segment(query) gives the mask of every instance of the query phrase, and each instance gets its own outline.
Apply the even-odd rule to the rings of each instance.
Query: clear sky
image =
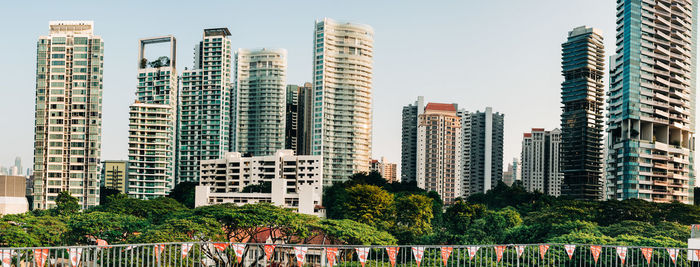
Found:
[[[232,31],[231,41],[234,48],[286,48],[288,52],[288,84],[301,84],[311,79],[312,48],[314,19],[326,17],[372,25],[375,30],[375,54],[373,92],[373,156],[400,163],[401,143],[401,108],[423,94],[427,101],[454,103],[469,110],[482,110],[488,105],[505,115],[505,162],[520,154],[522,133],[534,127],[554,128],[560,125],[561,44],[573,27],[584,25],[596,27],[603,30],[607,55],[614,51],[615,0],[567,0],[391,1],[357,1],[17,1],[3,4],[0,50],[0,78],[0,165],[9,166],[17,155],[23,157],[23,165],[29,167],[32,161],[36,57],[36,41],[39,36],[48,34],[48,21],[53,20],[94,20],[96,34],[102,36],[105,42],[103,112],[102,159],[127,159],[128,107],[133,101],[136,83],[137,43],[139,38],[173,34],[178,40],[178,71],[191,66],[194,45],[202,38],[202,28],[227,27]]]

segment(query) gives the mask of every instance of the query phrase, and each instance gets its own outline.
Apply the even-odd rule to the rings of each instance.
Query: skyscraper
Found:
[[[16,157],[15,160],[15,166],[18,170],[18,175],[21,175],[22,173],[22,166],[21,159],[20,157]],[[29,175],[28,172],[27,175]]]
[[[77,198],[82,209],[99,205],[99,174],[97,169],[101,150],[103,50],[102,38],[93,34],[93,21],[51,21],[49,25],[49,35],[40,37],[37,44],[37,59],[35,121],[34,173],[35,179],[33,209],[45,209],[55,207],[56,196],[62,191],[67,191]]]
[[[203,39],[195,49],[195,64],[194,69],[183,71],[181,78],[182,86],[180,101],[180,129],[178,141],[177,178],[176,184],[184,181],[199,182],[200,160],[219,159],[231,148],[229,142],[235,137],[230,130],[232,125],[231,118],[237,118],[232,113],[231,102],[231,44],[229,39],[230,33],[227,28],[204,29]]]
[[[311,149],[313,155],[323,155],[324,186],[336,181],[344,181],[354,173],[368,171],[371,152],[372,98],[373,32],[371,26],[336,21],[328,18],[315,22],[314,39],[313,67],[314,108]]]
[[[313,88],[311,83],[307,82],[302,87],[298,87],[297,106],[297,123],[296,127],[297,131],[297,144],[296,155],[311,155],[311,145],[313,110]]]
[[[174,186],[176,138],[176,132],[178,81],[176,67],[176,39],[172,36],[164,36],[162,37],[147,38],[139,40],[139,54],[136,98],[135,103],[130,106],[129,130],[128,195],[142,199],[150,199],[165,196]],[[148,44],[168,43],[170,47],[169,55],[160,57],[150,62],[146,59],[145,50]]]
[[[253,156],[268,156],[285,147],[285,121],[287,52],[283,49],[270,49],[252,50],[240,49],[235,53],[236,61],[234,66],[235,76],[234,93],[236,101],[234,112],[237,116],[235,132],[237,144],[236,151],[244,155],[249,154]]]
[[[608,129],[609,139],[606,171],[609,187],[607,191],[610,198],[617,199],[637,198],[657,202],[677,201],[691,205],[695,180],[693,167],[694,153],[697,16],[698,0],[675,0],[661,1],[628,0],[617,2],[617,51],[612,68],[608,110]]]
[[[462,151],[463,163],[462,167],[463,175],[463,186],[462,191],[465,195],[479,193],[485,193],[489,190],[495,188],[499,181],[502,181],[503,169],[503,143],[504,115],[498,112],[494,113],[491,107],[486,107],[483,112],[478,111],[472,112],[460,111],[462,122],[464,125],[462,130],[462,134],[467,136],[463,139]]]
[[[560,158],[561,132],[558,128],[551,131],[546,131],[542,128],[532,128],[532,132],[523,134],[522,149],[522,178],[525,189],[530,192],[539,192],[553,196],[559,196],[561,193],[563,174],[560,170]]]
[[[417,155],[418,141],[417,137],[418,131],[418,116],[424,112],[424,98],[420,95],[414,103],[403,107],[402,114],[402,146],[401,169],[401,182],[416,181]]]
[[[602,33],[597,29],[580,26],[569,32],[567,41],[562,44],[562,73],[564,80],[561,93],[562,97],[563,111],[561,117],[562,136],[561,151],[561,166],[564,177],[562,194],[583,200],[602,200],[602,173],[603,153],[602,155],[604,85],[603,81],[604,71],[604,49]]]
[[[416,179],[418,187],[430,191],[436,191],[445,203],[453,203],[455,198],[462,196],[461,189],[462,189],[461,156],[462,141],[461,137],[462,133],[461,119],[457,114],[457,104],[428,103],[423,113],[418,116],[418,134]]]
[[[285,138],[284,145],[285,149],[295,151],[295,153],[298,153],[299,147],[299,126],[302,126],[299,120],[299,103],[300,87],[297,85],[287,85],[286,89],[286,93],[285,124]]]

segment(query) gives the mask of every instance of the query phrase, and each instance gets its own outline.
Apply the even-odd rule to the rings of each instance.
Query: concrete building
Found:
[[[25,198],[26,188],[26,177],[22,176],[8,176],[0,175],[0,215],[15,214],[19,214],[27,212],[29,210],[29,206],[26,196]]]
[[[562,85],[562,100],[561,129],[562,133],[561,154],[561,166],[564,177],[562,194],[581,200],[602,200],[603,174],[603,117],[604,85],[603,81],[604,71],[604,49],[602,33],[597,29],[581,26],[570,31],[566,42],[562,44],[562,74],[564,78]]]
[[[370,171],[374,171],[377,172],[389,183],[397,182],[397,167],[395,163],[391,163],[386,161],[384,157],[381,157],[381,160],[377,160],[373,159],[370,162]]]
[[[311,155],[311,142],[313,122],[313,88],[311,83],[307,82],[302,86],[298,87],[297,100],[298,98],[297,107],[297,125],[295,126],[297,131],[297,140],[296,155]]]
[[[371,154],[372,100],[373,30],[370,26],[336,21],[328,18],[316,21],[314,30],[313,77],[314,104],[311,151],[313,155],[323,156],[324,185],[329,185],[336,181],[345,181],[354,173],[368,171]]]
[[[424,97],[420,95],[414,103],[403,107],[402,114],[402,139],[401,176],[401,182],[405,182],[416,181],[417,158],[418,140],[418,118],[424,111]]]
[[[609,151],[606,160],[606,174],[610,186],[607,191],[612,199],[623,199],[636,198],[657,202],[669,202],[676,201],[688,204],[693,203],[694,166],[694,144],[696,95],[697,0],[676,0],[662,1],[629,0],[620,2],[617,6],[617,47],[611,72],[608,112]]]
[[[67,191],[77,198],[82,209],[89,208],[99,204],[99,174],[96,168],[100,160],[101,146],[103,67],[104,44],[101,37],[93,35],[93,21],[51,21],[49,25],[49,35],[39,37],[37,45],[37,57],[34,153],[34,171],[35,179],[33,209],[46,209],[55,207],[55,198],[62,191]]]
[[[542,128],[532,128],[531,133],[525,133],[523,137],[522,146],[522,178],[525,189],[529,192],[539,192],[553,196],[559,196],[561,193],[561,188],[563,180],[563,174],[560,169],[560,158],[561,132],[558,128],[551,131],[546,131]]]
[[[324,211],[321,207],[322,189],[322,156],[295,156],[293,150],[279,150],[275,154],[267,156],[244,157],[238,152],[231,152],[219,159],[202,161],[200,184],[196,187],[195,200],[195,207],[223,203],[233,203],[240,205],[251,203],[267,202],[281,207],[296,209],[299,213],[325,216]],[[262,190],[252,189],[253,184],[258,186]]]
[[[139,40],[138,70],[136,97],[135,103],[130,106],[129,120],[128,177],[127,194],[132,197],[143,199],[151,199],[165,196],[174,187],[176,156],[178,78],[176,68],[176,39],[172,36],[164,36],[160,37],[148,38]],[[163,56],[149,62],[145,53],[146,45],[168,43],[170,48],[168,56]]]
[[[238,115],[235,130],[237,146],[234,151],[240,152],[245,155],[262,156],[271,155],[285,147],[285,123],[287,51],[283,49],[265,49],[255,50],[239,49],[235,54],[236,61],[234,67],[235,74],[234,93],[236,101],[234,114]]]
[[[477,193],[485,193],[489,190],[494,188],[503,177],[503,145],[504,115],[497,112],[494,113],[491,107],[486,107],[483,112],[478,111],[474,112],[460,111],[460,115],[462,124],[462,167],[463,180],[462,185],[462,192],[465,196]]]
[[[201,160],[217,159],[233,148],[231,140],[235,140],[235,131],[231,133],[230,128],[235,124],[230,118],[236,118],[236,114],[232,114],[231,83],[231,73],[232,63],[231,54],[230,31],[226,28],[204,29],[203,39],[195,49],[194,69],[183,71],[181,78],[180,114],[177,159],[177,176],[176,184],[183,181],[198,182],[200,173],[199,169]]]
[[[298,155],[299,145],[299,138],[300,134],[299,127],[303,125],[299,122],[299,101],[300,87],[297,85],[287,85],[286,89],[285,114],[285,121],[284,148],[288,150],[294,150]]]
[[[118,190],[120,193],[125,194],[127,193],[127,186],[129,179],[129,166],[128,161],[110,160],[106,160],[102,162],[101,174],[102,172],[101,186],[110,189]]]
[[[436,191],[447,205],[454,202],[455,198],[462,196],[462,172],[461,165],[462,131],[461,120],[457,113],[457,104],[428,103],[423,113],[418,116],[418,135],[416,180],[418,187],[430,191]]]

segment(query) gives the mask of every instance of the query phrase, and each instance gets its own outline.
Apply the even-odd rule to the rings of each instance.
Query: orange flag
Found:
[[[358,255],[358,258],[362,266],[363,267],[365,266],[366,261],[368,257],[370,247],[364,247],[362,248],[355,248]]]
[[[601,246],[591,246],[591,252],[593,256],[595,263],[597,263],[599,256],[601,252],[602,248]]]
[[[39,267],[43,267],[49,255],[49,249],[34,249],[34,256],[36,264]]]
[[[621,264],[624,265],[626,259],[627,253],[627,247],[616,247],[616,250],[617,254],[621,260]]]
[[[449,258],[453,249],[452,247],[441,247],[441,255],[444,265],[447,266],[447,261]]]
[[[502,259],[503,253],[506,248],[506,246],[498,246],[494,247],[497,257],[497,264]]]
[[[336,247],[328,247],[330,248],[326,248],[326,255],[328,262],[329,266],[332,267],[334,266],[337,256],[338,252],[338,248]]]
[[[269,244],[264,246],[264,249],[267,260],[270,261],[274,251],[275,245],[269,245]]]
[[[539,250],[541,258],[542,259],[544,260],[544,257],[546,253],[549,248],[549,245],[539,245]]]
[[[160,259],[160,255],[164,249],[165,245],[163,244],[159,245],[155,245],[154,248],[154,252],[156,259],[156,260],[158,263]]]
[[[516,247],[517,257],[520,258],[524,251],[525,247],[524,245],[516,245],[518,246],[514,246]]]
[[[396,257],[398,253],[399,249],[398,247],[388,247],[386,248],[389,258],[390,262],[392,267],[394,267],[396,263]]]
[[[653,252],[653,248],[641,248],[642,253],[646,260],[649,265],[652,257]]]
[[[236,255],[238,264],[239,262],[240,264],[243,258],[243,253],[244,255],[246,245],[244,244],[239,243],[237,244],[232,244],[231,246],[233,247],[235,255]]]
[[[678,255],[679,249],[677,249],[667,248],[667,252],[668,252],[674,264],[676,263],[676,260]]]
[[[416,262],[419,267],[421,263],[424,253],[424,247],[412,247],[413,256],[415,257]]]
[[[308,249],[308,247],[294,247],[295,251],[295,254],[297,261],[298,266],[301,267],[303,264],[305,260],[305,257],[307,253]]]
[[[576,246],[577,245],[564,245],[565,250],[570,259],[571,260],[575,250]]]
[[[213,246],[218,250],[222,252],[227,249],[226,248],[230,245],[227,243],[213,243]]]

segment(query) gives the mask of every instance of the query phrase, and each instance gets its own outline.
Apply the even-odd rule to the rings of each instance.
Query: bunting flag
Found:
[[[187,257],[188,253],[189,252],[193,245],[193,243],[184,243],[182,244],[181,245],[181,255],[183,259]]]
[[[621,260],[621,264],[624,265],[626,259],[627,253],[627,247],[616,247],[616,251],[618,256]]]
[[[418,267],[420,267],[424,253],[425,248],[423,247],[412,247],[412,252],[414,256]]]
[[[503,253],[506,248],[506,246],[496,246],[494,247],[497,258],[497,264],[502,259]]]
[[[68,250],[68,251],[71,264],[73,267],[77,267],[80,263],[82,252],[82,248],[71,248],[66,250]]]
[[[649,265],[652,257],[653,252],[653,248],[641,248],[641,251],[643,255],[647,261],[647,262]]]
[[[570,260],[571,260],[575,250],[576,246],[577,245],[564,245],[565,250],[567,254],[568,255]]]
[[[695,257],[694,261],[695,260],[696,261],[700,261],[700,249],[696,250],[694,251]]]
[[[550,246],[548,245],[539,245],[539,250],[542,261],[543,259],[544,261],[544,257]]]
[[[328,266],[333,267],[336,261],[338,252],[338,248],[336,247],[329,247],[327,248],[326,249],[326,257],[328,262]]]
[[[12,256],[15,252],[11,250],[4,250],[0,251],[0,260],[2,264],[2,267],[9,267],[11,266]]]
[[[601,246],[591,246],[591,252],[594,259],[595,263],[597,263],[599,256],[601,252],[602,248]]]
[[[676,263],[676,260],[678,255],[679,249],[667,248],[667,252],[668,252],[670,257],[674,264]]]
[[[222,252],[226,250],[226,248],[230,245],[227,243],[213,243],[213,246],[218,250]]]
[[[163,244],[159,244],[161,245],[154,245],[154,254],[156,258],[156,262],[159,262],[160,260],[160,255],[163,251],[165,249],[165,245]]]
[[[517,257],[520,258],[524,251],[525,247],[524,245],[517,245],[516,247]]]
[[[306,254],[308,250],[308,247],[294,247],[296,257],[298,266],[301,267],[303,264],[304,263]]]
[[[33,250],[34,254],[34,259],[37,267],[43,267],[49,255],[49,249],[35,249]]]
[[[96,239],[96,241],[98,248],[110,248],[110,247],[107,241],[102,239]]]
[[[468,252],[469,254],[470,260],[473,259],[476,254],[477,250],[478,252],[479,246],[468,246],[470,247],[466,247],[468,248]]]
[[[358,258],[362,266],[363,267],[364,267],[369,253],[369,249],[371,248],[365,247],[361,248],[355,248],[357,255],[358,253]]]
[[[447,261],[449,258],[453,249],[452,247],[441,247],[441,255],[444,265],[447,266]]]
[[[397,247],[387,247],[386,249],[389,257],[390,262],[392,267],[395,267],[397,254],[398,254],[399,248]]]
[[[264,246],[264,250],[267,260],[270,261],[274,251],[275,245],[272,245],[268,244]]]
[[[240,264],[243,258],[243,255],[245,251],[246,245],[241,243],[236,243],[238,244],[232,244],[231,246],[233,247],[235,254],[237,258],[237,262]]]

